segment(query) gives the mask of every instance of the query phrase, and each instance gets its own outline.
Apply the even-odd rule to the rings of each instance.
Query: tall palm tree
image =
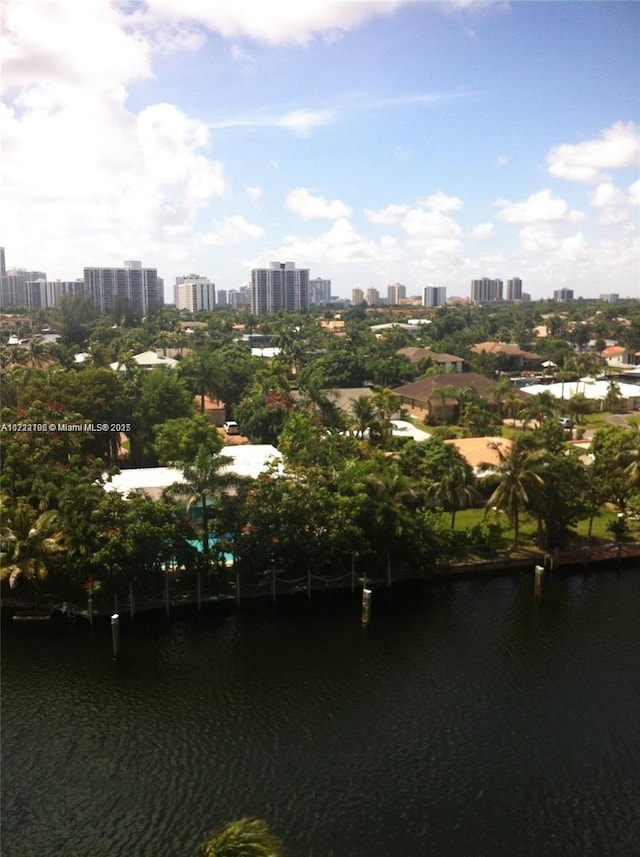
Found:
[[[352,400],[351,401],[351,411],[353,415],[353,424],[356,430],[356,435],[361,438],[364,437],[364,433],[377,421],[377,410],[374,402],[371,396],[364,394]]]
[[[209,513],[211,504],[221,500],[225,491],[238,483],[239,477],[228,470],[229,458],[220,454],[213,454],[201,445],[193,462],[182,465],[184,480],[173,484],[166,491],[167,496],[174,498],[187,497],[186,504],[188,511],[197,504],[201,507],[202,521],[203,553],[205,561],[208,568],[210,551],[209,538]]]
[[[506,452],[500,443],[493,442],[488,445],[497,454],[499,461],[495,469],[494,479],[498,483],[487,503],[487,508],[497,508],[506,513],[514,527],[514,549],[518,547],[519,539],[519,526],[521,513],[530,507],[535,491],[543,488],[544,483],[536,468],[541,454],[537,451],[533,451],[529,445],[518,441]]]
[[[15,588],[21,579],[30,582],[37,593],[41,582],[45,580],[50,570],[53,559],[64,551],[61,532],[58,525],[58,514],[54,509],[39,513],[23,500],[19,500],[15,506],[5,500],[2,506],[3,525],[0,531],[0,580],[8,580],[11,588]]]
[[[214,832],[200,848],[201,857],[284,857],[284,850],[282,842],[270,833],[265,822],[259,819],[244,818],[233,822]]]
[[[475,500],[479,498],[479,493],[475,486],[473,473],[464,460],[452,457],[446,470],[441,476],[439,481],[431,483],[427,489],[427,496],[444,509],[451,512],[451,529],[455,528],[455,519],[457,511],[470,505]]]

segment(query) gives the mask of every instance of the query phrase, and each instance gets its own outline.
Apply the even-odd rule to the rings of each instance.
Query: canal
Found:
[[[121,661],[112,661],[110,626],[75,623],[55,628],[4,624],[2,643],[2,856],[13,857],[194,857],[207,830],[244,815],[261,816],[285,843],[288,857],[632,857],[640,852],[640,570],[611,570],[545,580],[539,601],[535,598],[533,574],[439,583],[416,597],[384,603],[384,590],[374,590],[370,629],[362,631],[358,601],[295,611],[282,607],[186,621],[123,624]]]

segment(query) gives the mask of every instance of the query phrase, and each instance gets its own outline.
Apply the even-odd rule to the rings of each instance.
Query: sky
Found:
[[[403,283],[409,295],[420,295],[425,285],[446,286],[448,296],[469,297],[471,279],[520,277],[532,300],[551,297],[554,289],[573,288],[576,298],[611,293],[640,298],[640,62],[640,2],[333,2],[281,0],[3,0],[0,245],[5,246],[7,266],[46,271],[49,279],[79,279],[85,266],[116,266],[135,258],[164,278],[166,300],[172,301],[175,276],[196,273],[214,280],[218,289],[236,289],[250,280],[250,270],[273,261],[292,261],[315,277],[330,278],[333,296],[350,297],[353,288],[378,288],[384,298],[388,284]]]

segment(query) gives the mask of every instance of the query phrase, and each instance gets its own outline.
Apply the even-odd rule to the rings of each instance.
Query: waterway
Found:
[[[194,857],[206,832],[225,821],[247,815],[262,817],[285,843],[289,857],[630,857],[640,854],[640,570],[612,570],[545,580],[539,601],[535,596],[532,575],[440,583],[413,599],[384,604],[384,590],[374,590],[371,626],[362,631],[358,601],[294,612],[281,607],[194,620],[123,625],[120,662],[112,661],[110,626],[64,625],[60,628],[3,625],[2,657],[2,856],[12,857]]]

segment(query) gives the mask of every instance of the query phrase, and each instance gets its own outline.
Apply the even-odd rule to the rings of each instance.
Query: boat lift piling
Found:
[[[114,660],[118,660],[120,653],[120,625],[119,614],[115,613],[111,617],[112,640],[113,646],[113,656]]]

